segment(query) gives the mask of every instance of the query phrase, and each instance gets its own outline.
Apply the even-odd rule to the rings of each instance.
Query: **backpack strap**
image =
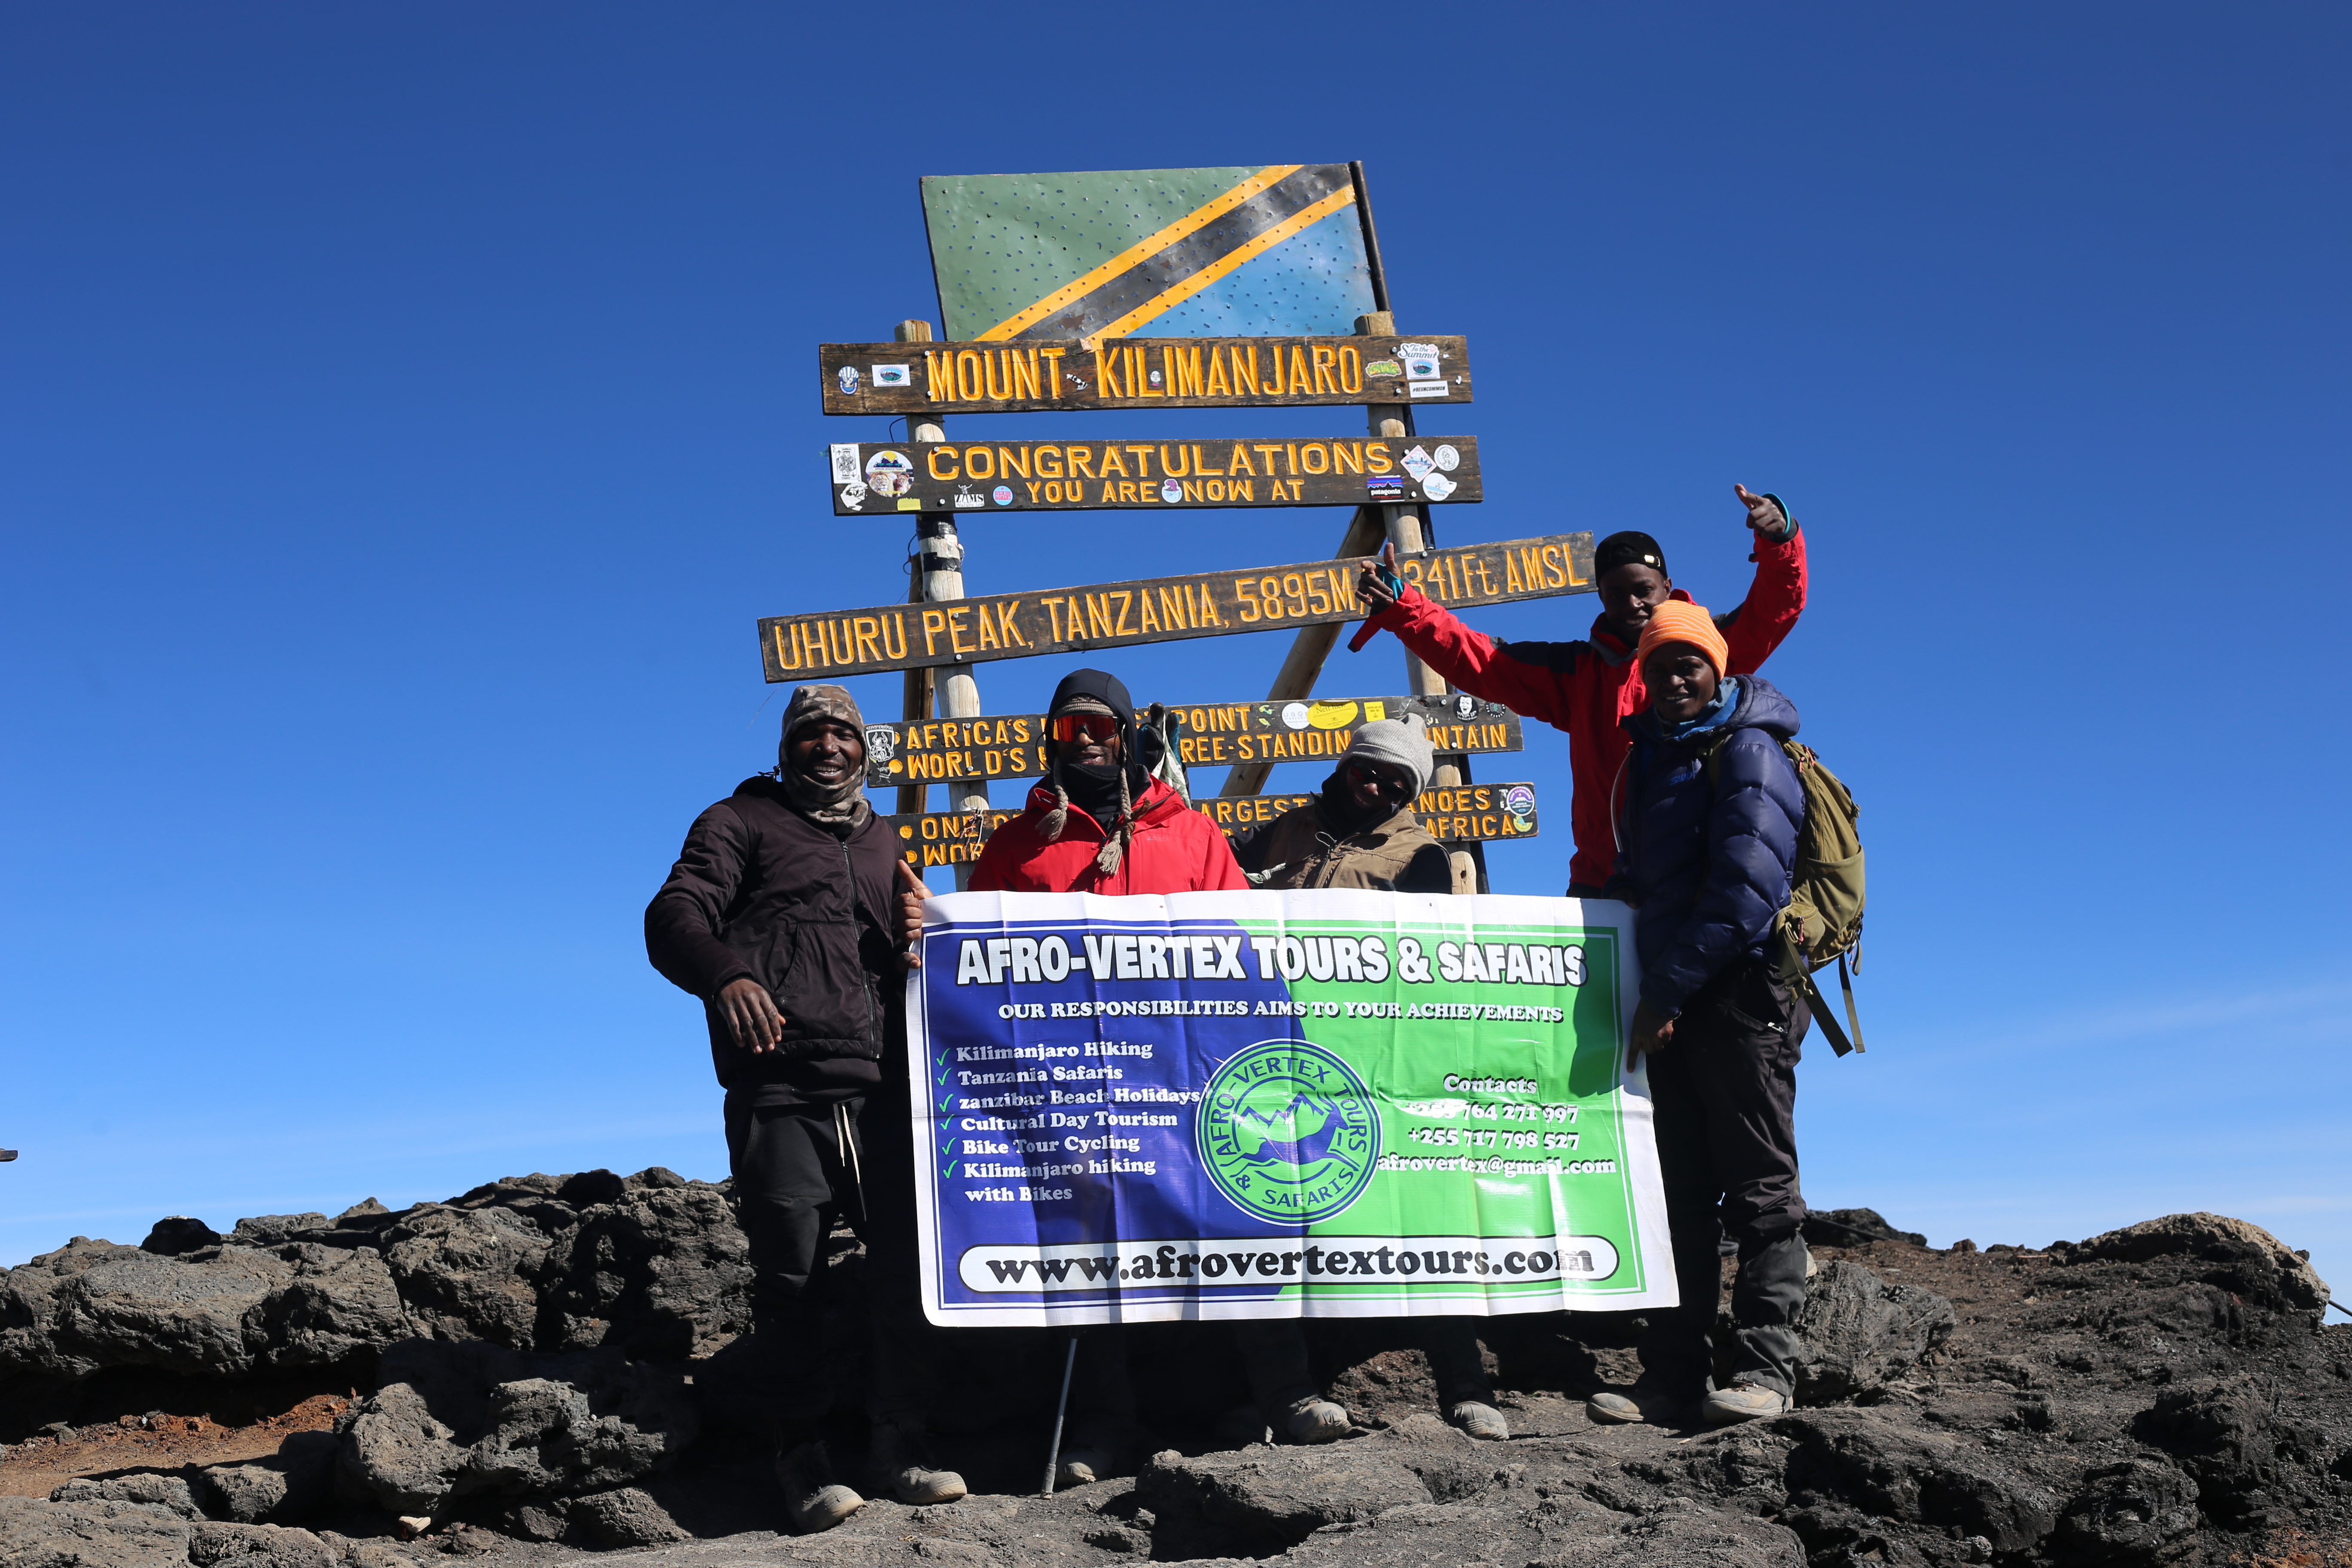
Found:
[[[1804,963],[1792,930],[1784,922],[1780,928],[1783,949],[1783,976],[1806,998],[1813,1020],[1838,1056],[1866,1052],[1856,1008],[1851,977],[1843,953],[1838,959],[1847,1027],[1843,1030],[1834,1020],[1828,1002]]]

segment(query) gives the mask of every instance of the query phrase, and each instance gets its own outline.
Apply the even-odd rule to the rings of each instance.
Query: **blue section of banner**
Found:
[[[1260,1005],[1290,1002],[1282,979],[1262,979],[1241,928],[1230,921],[1013,923],[928,930],[924,951],[928,1103],[940,1279],[948,1304],[1042,1302],[1043,1293],[976,1293],[959,1281],[957,1262],[972,1247],[1203,1236],[1291,1238],[1300,1227],[1262,1220],[1229,1201],[1202,1170],[1194,1145],[1201,1089],[1223,1062],[1259,1042],[1301,1039],[1297,1019],[1259,1013]],[[1194,940],[1187,968],[1223,951],[1228,978],[1205,983],[1174,977],[1100,981],[1085,963],[1085,943],[1110,942],[1122,931]],[[961,943],[976,935],[1044,942],[1056,937],[1081,960],[1063,980],[953,984]],[[1187,1279],[1161,1289],[1128,1283],[1114,1292],[1054,1295],[1058,1307],[1114,1297],[1126,1302],[1199,1299],[1200,1282]],[[1277,1294],[1278,1285],[1231,1288],[1234,1296]]]

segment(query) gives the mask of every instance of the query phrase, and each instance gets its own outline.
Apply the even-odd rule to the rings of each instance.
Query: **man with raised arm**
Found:
[[[1631,743],[1621,721],[1649,706],[1649,696],[1634,650],[1654,608],[1664,601],[1689,602],[1689,595],[1673,586],[1661,547],[1646,533],[1622,531],[1599,542],[1592,568],[1602,608],[1585,640],[1501,642],[1476,631],[1409,584],[1399,594],[1381,574],[1381,561],[1366,562],[1358,587],[1374,626],[1392,631],[1424,663],[1458,689],[1549,723],[1570,734],[1574,847],[1569,896],[1597,897],[1612,874],[1616,846],[1611,822],[1612,792]],[[1791,629],[1804,606],[1808,577],[1803,536],[1779,497],[1734,486],[1752,532],[1757,573],[1746,601],[1713,620],[1727,640],[1731,675],[1757,671]],[[1388,573],[1396,567],[1392,545],[1383,552]]]

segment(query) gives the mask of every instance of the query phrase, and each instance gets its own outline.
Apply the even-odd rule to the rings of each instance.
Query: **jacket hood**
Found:
[[[1673,740],[1665,739],[1651,708],[1626,717],[1622,725],[1643,742],[1694,749],[1730,731],[1746,728],[1760,729],[1779,741],[1791,739],[1800,731],[1800,716],[1792,702],[1769,682],[1758,676],[1751,674],[1726,678],[1738,684],[1738,696],[1727,714],[1719,720]]]

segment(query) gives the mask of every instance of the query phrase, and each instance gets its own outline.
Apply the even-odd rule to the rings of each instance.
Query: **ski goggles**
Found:
[[[1072,712],[1055,716],[1051,720],[1050,735],[1057,742],[1072,742],[1083,735],[1099,742],[1108,742],[1118,737],[1120,726],[1116,715],[1090,712]]]

